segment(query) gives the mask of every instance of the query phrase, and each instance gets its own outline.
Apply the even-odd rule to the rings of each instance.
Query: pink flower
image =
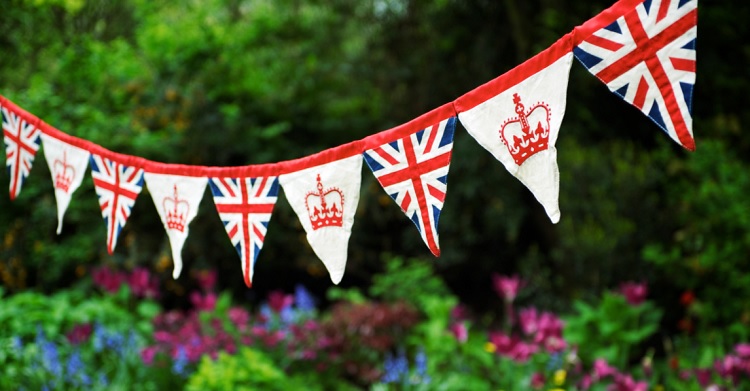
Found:
[[[147,365],[151,365],[152,364],[157,351],[157,347],[155,346],[151,346],[144,348],[141,352],[141,357],[143,362]]]
[[[215,286],[217,279],[217,275],[216,270],[213,269],[209,270],[202,270],[196,273],[195,278],[199,287],[205,292],[208,292],[213,290]]]
[[[238,328],[243,329],[248,325],[249,319],[250,317],[248,313],[244,308],[238,307],[231,307],[228,312],[228,317],[232,323],[234,323]]]
[[[516,275],[508,277],[509,276],[502,276],[496,273],[492,275],[493,286],[497,294],[507,302],[513,302],[515,299],[520,289],[525,283]]]
[[[455,321],[462,321],[468,319],[468,310],[464,305],[460,304],[457,304],[451,311],[451,318]]]
[[[750,343],[742,343],[735,346],[735,351],[739,357],[747,359],[750,358]]]
[[[620,391],[648,391],[648,384],[643,381],[637,382],[629,375],[618,374],[615,375],[615,381],[613,390]]]
[[[612,367],[603,359],[600,358],[595,360],[593,367],[594,377],[598,379],[603,379],[612,376],[616,375],[618,373],[616,368]]]
[[[88,340],[92,333],[93,329],[92,325],[88,323],[84,324],[79,324],[73,327],[66,335],[66,337],[71,344],[75,345],[79,344]]]
[[[199,311],[212,311],[215,307],[217,298],[215,293],[207,293],[203,295],[196,291],[195,291],[190,294],[190,299],[195,308]]]
[[[284,309],[290,306],[294,303],[294,296],[285,294],[280,291],[273,291],[269,293],[268,302],[269,306],[274,312],[279,313]]]
[[[623,283],[619,286],[618,292],[625,297],[629,304],[635,306],[639,305],[644,302],[647,296],[648,292],[648,288],[646,283],[638,283],[631,281]]]
[[[140,267],[136,267],[127,278],[127,281],[134,295],[138,297],[156,298],[158,295],[158,280],[153,276],[151,274],[148,269]]]
[[[544,387],[546,381],[544,376],[541,372],[537,372],[532,375],[530,382],[531,387],[535,389],[539,389],[543,387]]]
[[[116,293],[125,280],[125,275],[119,272],[113,270],[107,267],[97,267],[92,272],[92,278],[94,285],[107,292],[112,293]]]
[[[464,322],[460,322],[458,323],[454,323],[451,327],[450,325],[450,330],[458,341],[462,343],[466,342],[468,338],[468,331],[466,327]]]
[[[524,334],[528,336],[534,335],[538,331],[537,312],[536,308],[533,307],[520,310],[519,315],[519,320],[521,329]]]
[[[580,388],[585,391],[589,389],[593,383],[592,377],[587,374],[582,377],[582,378],[579,385]]]

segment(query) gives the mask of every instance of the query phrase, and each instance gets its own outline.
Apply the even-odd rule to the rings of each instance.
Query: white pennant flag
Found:
[[[289,203],[298,216],[307,234],[308,241],[316,255],[320,258],[328,270],[332,281],[336,284],[340,282],[344,274],[347,258],[348,243],[359,198],[361,179],[362,156],[358,154],[351,157],[280,176],[279,180]]]
[[[181,255],[182,248],[188,236],[188,225],[195,218],[209,178],[201,177],[193,177],[174,175],[157,174],[146,172],[144,176],[146,184],[152,197],[158,213],[165,228],[170,242],[174,267],[173,272],[173,278],[178,279],[183,265]]]
[[[48,165],[53,182],[57,207],[58,219],[57,234],[61,233],[63,218],[71,199],[73,192],[80,186],[89,163],[90,155],[88,151],[69,144],[43,133],[41,135],[44,155]]]
[[[470,106],[459,99],[456,103],[459,113],[459,119],[468,132],[530,190],[542,205],[553,223],[557,223],[560,217],[559,202],[559,174],[555,144],[565,111],[568,80],[573,54],[569,52],[563,55],[549,65],[525,78],[505,77],[501,83],[491,82],[481,87],[481,92],[466,100],[475,99],[479,96],[487,96],[486,100],[464,111],[461,110],[462,106]],[[524,72],[509,73],[510,76],[517,76]],[[520,67],[529,66],[523,63]]]

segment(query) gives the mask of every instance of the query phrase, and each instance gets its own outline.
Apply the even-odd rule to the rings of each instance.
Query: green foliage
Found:
[[[450,292],[441,278],[435,274],[434,268],[429,261],[418,259],[410,259],[406,261],[400,257],[390,257],[386,262],[385,270],[381,273],[374,276],[368,293],[373,297],[392,302],[399,301],[405,301],[412,304],[417,308],[424,308],[433,299],[442,297],[449,301]]]
[[[578,348],[578,353],[584,362],[591,363],[597,358],[603,358],[621,368],[626,367],[633,357],[630,356],[636,348],[654,334],[658,329],[662,311],[649,301],[636,305],[630,305],[622,295],[605,292],[600,301],[594,305],[579,301],[574,302],[575,314],[564,318],[564,336],[567,341]]]

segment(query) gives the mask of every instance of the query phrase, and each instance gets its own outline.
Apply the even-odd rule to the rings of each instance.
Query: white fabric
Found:
[[[471,109],[458,114],[460,121],[470,134],[532,192],[536,198],[542,204],[552,223],[557,223],[560,217],[559,202],[559,174],[555,144],[565,111],[568,80],[573,54],[569,53],[546,68]],[[516,111],[516,94],[525,108],[524,114],[533,130],[540,123],[547,122],[536,117],[545,111],[538,104],[546,106],[549,113],[549,132],[547,149],[531,155],[519,165],[504,142],[500,131],[505,126],[507,138],[512,147],[514,134],[520,135],[520,121],[513,121],[521,116]],[[531,110],[538,106],[539,110]]]
[[[346,267],[348,243],[359,198],[361,179],[362,156],[359,155],[280,176],[279,180],[288,201],[299,218],[301,223],[307,234],[307,239],[313,250],[327,268],[334,284],[338,284],[342,278]]]
[[[166,231],[170,242],[174,267],[173,272],[173,278],[178,279],[183,265],[181,255],[182,248],[188,236],[188,225],[195,218],[209,178],[201,177],[191,177],[175,175],[154,174],[145,172],[145,181]]]
[[[46,134],[42,134],[43,151],[52,177],[57,207],[58,221],[57,234],[61,233],[63,218],[71,199],[73,193],[81,184],[89,163],[90,153],[85,150],[66,143]]]

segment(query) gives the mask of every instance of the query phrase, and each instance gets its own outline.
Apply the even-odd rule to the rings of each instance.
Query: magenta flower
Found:
[[[529,336],[533,335],[537,332],[539,328],[538,323],[538,316],[536,308],[533,307],[520,310],[519,315],[519,321],[521,329],[525,336]]]
[[[648,289],[647,284],[643,282],[639,283],[631,281],[629,281],[620,285],[618,292],[625,297],[629,304],[635,306],[639,305],[645,301],[648,293]]]
[[[268,302],[269,306],[274,312],[279,313],[286,308],[290,306],[294,303],[294,296],[285,294],[280,291],[273,291],[269,293]]]
[[[79,324],[73,327],[66,335],[66,337],[71,344],[75,345],[79,344],[88,340],[91,335],[93,330],[93,326],[89,323]]]
[[[517,275],[510,276],[504,276],[494,273],[492,276],[493,286],[497,294],[507,302],[513,302],[524,283]]]
[[[600,358],[595,360],[593,367],[594,377],[598,379],[603,379],[611,376],[615,376],[618,372],[617,369],[609,365],[606,360]]]
[[[750,359],[750,343],[742,343],[735,346],[735,351],[739,357],[746,359]]]
[[[148,269],[140,267],[136,267],[127,278],[127,281],[133,294],[137,297],[156,298],[158,295],[158,279],[150,273]]]
[[[546,380],[544,375],[539,372],[535,372],[532,376],[530,380],[530,384],[532,388],[537,389],[543,388],[545,384]]]
[[[103,266],[95,268],[92,272],[92,278],[94,285],[107,292],[112,293],[116,293],[126,278],[124,274]]]
[[[462,344],[468,340],[468,331],[466,326],[464,322],[454,323],[451,327],[450,325],[450,330],[458,341]]]
[[[210,270],[202,270],[196,273],[195,278],[200,289],[206,292],[212,291],[216,284],[217,278],[217,274],[216,270],[212,269]]]
[[[151,365],[157,352],[157,347],[155,346],[151,346],[144,348],[141,352],[141,358],[144,364],[149,365]]]
[[[199,311],[212,311],[215,307],[217,299],[216,294],[210,293],[202,294],[196,291],[195,291],[190,294],[190,300],[194,307]]]
[[[247,326],[249,322],[250,317],[248,313],[244,308],[238,307],[233,307],[229,309],[228,314],[229,319],[241,330],[244,330]]]

